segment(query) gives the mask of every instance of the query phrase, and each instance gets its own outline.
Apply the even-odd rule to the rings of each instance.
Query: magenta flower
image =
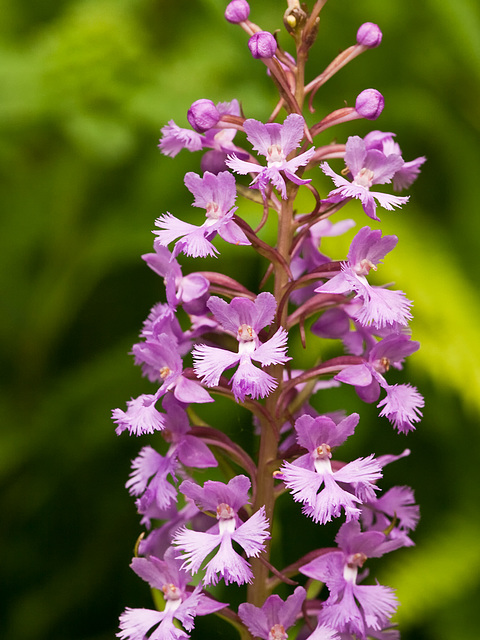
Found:
[[[420,167],[427,159],[423,156],[419,157],[412,161],[404,162],[402,157],[402,153],[399,145],[394,140],[395,134],[387,132],[382,132],[377,130],[369,133],[364,137],[364,140],[367,150],[373,149],[377,149],[382,152],[387,156],[395,154],[402,158],[403,165],[393,174],[393,187],[395,191],[400,191],[410,186],[416,179],[420,171]]]
[[[127,402],[127,412],[117,408],[112,410],[112,419],[117,425],[115,431],[118,436],[125,430],[128,430],[130,435],[137,435],[150,434],[157,430],[162,430],[165,425],[165,416],[154,407],[158,397],[150,394],[142,394],[142,395]]]
[[[138,456],[132,462],[132,472],[126,486],[131,495],[141,496],[148,492],[147,496],[144,500],[142,506],[145,507],[148,501],[149,509],[155,501],[155,508],[159,511],[166,509],[176,500],[177,491],[168,480],[169,475],[175,478],[175,472],[177,465],[176,458],[171,456],[162,456],[149,446],[142,448]]]
[[[162,137],[158,146],[164,155],[172,157],[176,156],[182,149],[186,149],[192,152],[207,148],[218,151],[222,151],[225,155],[229,152],[237,149],[232,141],[237,131],[235,128],[212,128],[207,130],[203,135],[192,130],[179,127],[173,120],[170,120],[167,125],[161,129]],[[236,99],[230,102],[224,102],[216,104],[216,108],[220,116],[225,115],[240,116],[240,106]]]
[[[404,359],[419,349],[419,343],[411,340],[409,335],[402,334],[391,334],[382,340],[374,343],[368,350],[365,360],[362,364],[347,366],[335,376],[336,380],[348,384],[354,385],[359,397],[366,402],[375,402],[379,398],[381,386],[386,389],[388,385],[383,375],[392,367],[401,370]]]
[[[274,364],[283,364],[290,359],[286,354],[287,333],[281,326],[267,342],[261,343],[258,337],[259,331],[273,321],[276,308],[276,301],[273,295],[267,292],[260,293],[254,302],[246,298],[236,297],[229,303],[213,295],[206,304],[224,329],[236,336],[239,344],[238,353],[235,353],[203,344],[196,345],[192,352],[195,372],[209,388],[217,385],[224,370],[238,364],[238,368],[231,380],[232,390],[237,401],[243,401],[248,394],[251,398],[266,397],[277,385],[276,380],[269,374],[253,365],[252,360],[259,362],[263,366]]]
[[[193,273],[183,276],[181,268],[178,262],[166,248],[156,239],[154,243],[154,249],[155,253],[142,254],[142,258],[153,271],[164,278],[166,293],[167,303],[174,312],[180,303],[187,313],[196,315],[204,313],[206,309],[205,303],[209,295],[209,282],[205,277],[198,273]]]
[[[404,164],[403,159],[396,153],[386,155],[377,149],[367,149],[365,141],[357,136],[347,138],[345,156],[345,162],[352,177],[352,183],[334,172],[326,162],[320,165],[324,173],[332,178],[337,188],[329,193],[326,202],[337,203],[354,197],[361,201],[365,213],[372,219],[379,220],[376,214],[376,200],[384,209],[391,210],[404,204],[408,201],[408,197],[401,197],[383,193],[369,191],[373,184],[383,184],[390,183],[394,175]]]
[[[163,333],[152,339],[133,345],[132,352],[135,357],[135,364],[142,366],[143,372],[152,382],[157,381],[163,383],[156,394],[157,400],[171,390],[177,400],[184,403],[195,403],[214,402],[208,393],[197,381],[186,378],[183,374],[183,365],[176,342],[167,334]]]
[[[401,539],[403,546],[411,546],[415,543],[409,538],[408,533],[415,529],[420,517],[419,508],[415,503],[414,492],[410,487],[404,486],[395,486],[380,496],[371,501],[367,501],[362,508],[361,521],[364,527],[369,530],[385,531],[389,530],[388,539]]]
[[[297,587],[293,593],[284,601],[277,595],[272,595],[267,598],[261,608],[249,603],[243,603],[239,605],[238,613],[242,621],[247,627],[251,634],[256,638],[260,638],[264,640],[286,640],[287,636],[286,631],[295,624],[297,617],[301,612],[302,605],[306,597],[306,590],[302,587]]]
[[[184,551],[182,568],[190,571],[194,574],[199,570],[205,558],[217,548],[217,552],[206,565],[204,584],[217,584],[220,575],[227,584],[235,582],[239,585],[252,582],[253,575],[248,562],[234,550],[232,542],[236,542],[244,551],[247,557],[257,557],[264,549],[264,541],[269,538],[268,524],[263,507],[252,515],[246,522],[240,524],[238,509],[248,502],[248,491],[250,487],[250,480],[245,476],[241,475],[233,478],[227,485],[214,481],[207,481],[203,488],[190,481],[186,481],[179,487],[182,493],[195,501],[199,508],[216,513],[218,524],[206,532],[191,531],[185,527],[176,533],[172,543]]]
[[[115,635],[123,640],[156,640],[179,640],[190,637],[183,629],[178,628],[174,621],[179,621],[187,631],[191,631],[194,626],[194,616],[199,615],[205,615],[218,611],[228,605],[213,600],[202,593],[199,586],[190,592],[186,587],[191,577],[180,568],[180,563],[174,556],[175,550],[171,547],[165,554],[163,561],[152,556],[148,558],[134,558],[131,565],[132,569],[153,588],[162,592],[166,603],[164,611],[158,611],[146,609],[134,609],[128,608],[120,617],[120,632]]]
[[[158,236],[159,243],[164,246],[179,238],[175,245],[172,256],[174,258],[181,252],[193,257],[214,256],[218,251],[210,241],[217,233],[227,242],[237,245],[244,245],[251,244],[241,229],[233,220],[233,216],[237,208],[234,205],[236,197],[235,177],[228,172],[222,172],[217,175],[205,171],[203,178],[192,172],[188,172],[185,177],[185,185],[195,197],[193,206],[206,209],[206,221],[200,226],[196,226],[178,219],[170,214],[166,214],[158,218],[154,223],[162,230],[152,232]]]
[[[325,583],[331,592],[319,615],[318,623],[330,626],[342,633],[352,633],[364,640],[369,630],[376,632],[383,630],[389,623],[389,619],[396,610],[397,603],[392,589],[378,584],[372,585],[357,584],[358,570],[369,557],[378,557],[395,547],[386,540],[385,534],[379,531],[370,531],[362,533],[358,521],[353,520],[343,524],[336,538],[339,549],[320,556],[300,568],[301,572],[310,577]]]
[[[341,382],[353,385],[361,399],[366,402],[375,402],[378,398],[382,387],[386,392],[386,397],[378,403],[377,407],[384,407],[379,416],[386,416],[398,431],[406,433],[415,428],[414,424],[419,421],[422,414],[421,409],[424,405],[424,399],[415,387],[408,384],[389,385],[383,375],[392,366],[398,369],[402,368],[403,359],[418,350],[420,343],[410,340],[409,336],[402,334],[392,334],[374,345],[369,351],[368,358],[362,364],[346,366],[342,371],[335,375],[335,379]]]
[[[359,322],[363,325],[372,325],[376,328],[382,328],[388,325],[407,325],[412,316],[410,312],[411,303],[402,291],[394,291],[369,284],[366,275],[379,264],[386,254],[394,248],[397,242],[397,237],[392,235],[382,237],[381,230],[372,230],[368,227],[364,227],[356,235],[352,241],[346,262],[341,263],[341,272],[319,287],[314,291],[342,294],[355,293],[354,300],[359,300],[363,303],[353,316]]]
[[[364,459],[360,458],[349,463],[334,472],[331,463],[331,449],[343,443],[354,431],[359,419],[358,414],[354,413],[342,420],[338,425],[329,417],[321,416],[314,418],[308,415],[304,415],[297,419],[295,423],[298,444],[308,450],[307,454],[301,456],[293,463],[285,462],[281,469],[284,483],[291,491],[295,501],[300,501],[304,504],[303,513],[313,518],[315,522],[325,523],[341,515],[342,508],[345,512],[347,521],[360,516],[359,506],[363,500],[374,499],[377,488],[373,483],[381,477],[381,467],[372,455]]]
[[[422,409],[424,405],[424,398],[413,385],[405,384],[400,384],[398,385],[388,385],[386,388],[386,396],[379,403],[376,407],[384,407],[379,415],[387,417],[389,420],[398,431],[405,434],[415,429],[415,423],[419,422],[422,416]]]
[[[247,119],[244,124],[244,129],[250,142],[255,150],[267,158],[267,166],[263,167],[255,163],[243,160],[234,155],[228,156],[226,163],[231,169],[240,174],[254,173],[258,174],[252,183],[251,187],[258,187],[264,197],[267,184],[272,183],[279,191],[283,199],[287,198],[285,179],[282,174],[297,185],[305,184],[312,181],[299,178],[295,173],[299,168],[306,165],[315,152],[313,148],[287,161],[288,155],[299,146],[304,136],[305,121],[300,114],[289,114],[282,125],[277,123],[269,123],[265,124],[253,119]]]

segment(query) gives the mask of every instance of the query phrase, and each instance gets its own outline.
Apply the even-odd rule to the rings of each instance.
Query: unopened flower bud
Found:
[[[248,18],[250,11],[250,6],[246,0],[232,0],[227,6],[224,14],[227,21],[234,24],[239,23],[244,21]]]
[[[356,112],[362,117],[369,120],[374,120],[378,118],[382,112],[384,107],[384,99],[381,93],[374,89],[367,89],[358,94],[355,105]]]
[[[382,38],[382,33],[379,27],[375,23],[367,22],[363,24],[358,28],[356,39],[358,44],[370,48],[374,48],[380,45]]]
[[[261,58],[271,58],[276,54],[277,44],[275,38],[270,32],[264,31],[259,31],[252,35],[248,42],[248,46],[253,57],[258,59]]]
[[[202,133],[215,126],[219,121],[221,116],[213,102],[208,99],[199,99],[193,103],[187,113],[187,119],[193,129],[199,133]]]

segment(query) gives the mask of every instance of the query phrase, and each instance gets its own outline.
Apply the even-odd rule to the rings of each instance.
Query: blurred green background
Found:
[[[174,160],[161,156],[156,147],[160,128],[171,118],[184,127],[190,102],[203,97],[224,101],[239,97],[248,116],[265,119],[274,105],[274,94],[261,64],[249,56],[244,31],[223,21],[224,0],[70,0],[2,1],[0,7],[0,42],[1,300],[2,375],[0,449],[1,513],[1,637],[10,640],[106,640],[115,636],[118,616],[125,606],[150,606],[148,589],[128,568],[134,542],[141,530],[132,500],[124,488],[131,459],[145,442],[114,435],[109,411],[150,388],[127,354],[150,308],[162,295],[161,283],[139,258],[151,249],[153,220],[167,210],[180,217],[192,201],[182,182],[185,171],[199,171],[200,155],[183,152]],[[415,548],[400,551],[378,564],[379,580],[396,587],[402,604],[398,616],[403,638],[429,640],[476,640],[480,573],[479,457],[480,371],[479,311],[480,191],[480,8],[477,0],[363,0],[330,0],[322,13],[320,36],[309,57],[308,80],[321,71],[338,52],[353,43],[358,26],[367,20],[380,24],[384,34],[382,46],[361,56],[330,81],[315,100],[318,118],[353,101],[362,88],[375,87],[385,95],[386,109],[377,123],[360,122],[335,129],[319,142],[376,129],[396,132],[406,160],[425,154],[428,160],[405,208],[382,214],[382,227],[401,239],[382,269],[382,279],[395,281],[415,302],[414,337],[422,342],[422,350],[411,358],[404,375],[426,395],[424,419],[414,434],[398,438],[384,421],[363,437],[363,444],[380,454],[412,448],[412,455],[386,471],[386,487],[396,482],[413,486],[422,511]],[[252,0],[252,20],[267,30],[281,29],[284,1]],[[237,267],[235,253],[222,249],[232,274]],[[222,637],[201,626],[196,637]],[[188,268],[221,268],[209,261]],[[358,226],[368,221],[353,207]],[[292,51],[288,36],[282,32],[280,42]]]

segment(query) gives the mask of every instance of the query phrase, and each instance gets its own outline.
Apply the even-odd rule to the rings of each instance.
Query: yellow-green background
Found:
[[[161,157],[156,147],[160,127],[173,117],[183,127],[190,102],[203,96],[218,101],[240,98],[247,116],[267,118],[275,99],[261,63],[249,57],[244,31],[223,21],[224,0],[1,1],[0,10],[0,201],[2,385],[0,400],[1,561],[0,636],[9,640],[106,640],[114,636],[123,606],[150,606],[148,588],[128,569],[133,543],[140,529],[132,501],[124,488],[131,458],[146,441],[114,436],[109,411],[150,388],[127,354],[151,305],[161,297],[161,284],[138,257],[151,250],[153,219],[167,210],[180,217],[190,212],[191,195],[182,187],[185,170],[199,171],[200,155],[183,152],[175,159]],[[357,27],[366,20],[378,23],[385,34],[382,46],[361,56],[328,83],[315,101],[318,117],[347,104],[364,88],[375,87],[385,95],[386,108],[378,122],[340,126],[320,142],[375,128],[396,132],[407,160],[423,154],[429,158],[405,208],[381,214],[383,229],[400,237],[399,245],[382,266],[381,281],[395,281],[414,301],[414,336],[423,346],[406,367],[406,377],[426,394],[425,418],[414,435],[397,437],[386,421],[375,420],[375,408],[363,408],[359,446],[379,454],[412,448],[412,456],[386,470],[386,486],[400,482],[413,486],[423,511],[413,549],[402,550],[377,564],[380,581],[395,586],[403,604],[397,617],[408,640],[476,640],[480,580],[479,417],[480,412],[478,258],[480,247],[480,179],[479,142],[480,10],[477,0],[330,0],[323,11],[320,35],[311,55],[308,80],[321,71],[336,53],[353,43]],[[256,283],[258,264],[246,249],[235,251],[218,242],[231,273]],[[266,29],[280,28],[285,4],[279,0],[252,0],[252,19]],[[285,522],[283,543],[293,555],[298,541]],[[221,268],[219,263],[186,261],[186,269]],[[359,226],[369,222],[354,205],[350,211]],[[209,628],[203,624],[196,637],[222,637]],[[287,49],[290,39],[282,33],[281,41]]]

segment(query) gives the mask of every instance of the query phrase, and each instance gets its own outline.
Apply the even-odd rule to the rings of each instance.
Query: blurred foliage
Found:
[[[276,99],[261,65],[249,56],[243,31],[223,21],[224,0],[63,0],[26,3],[3,0],[0,15],[0,144],[2,268],[0,272],[2,363],[0,462],[2,522],[2,637],[12,640],[105,640],[113,637],[123,606],[148,606],[148,589],[128,568],[134,542],[140,530],[133,503],[124,488],[130,461],[142,444],[127,437],[115,438],[109,411],[147,388],[127,354],[149,309],[161,297],[162,285],[139,258],[151,249],[153,219],[167,210],[179,216],[192,200],[182,184],[185,171],[199,169],[199,155],[183,152],[174,160],[160,156],[156,148],[160,127],[172,118],[183,127],[190,102],[202,96],[221,101],[239,97],[248,116],[266,118]],[[406,483],[414,487],[424,515],[415,536],[417,548],[399,551],[378,565],[382,581],[396,587],[403,605],[397,616],[406,640],[470,640],[478,637],[475,613],[480,581],[478,491],[480,390],[477,280],[480,245],[479,198],[480,10],[477,0],[330,1],[322,12],[320,36],[311,54],[308,80],[354,40],[357,27],[364,21],[378,22],[384,33],[383,46],[362,56],[333,78],[315,100],[316,118],[353,101],[360,90],[373,85],[386,96],[386,110],[374,127],[396,132],[407,160],[425,154],[429,159],[411,193],[411,203],[400,212],[382,214],[385,231],[399,235],[399,247],[387,258],[381,275],[395,281],[415,301],[414,337],[422,342],[422,350],[412,357],[405,375],[426,394],[425,418],[414,434],[400,440],[370,407],[361,407],[363,429],[358,438],[366,453],[400,451],[407,441],[413,455],[387,470],[385,484]],[[252,1],[252,19],[266,29],[280,28],[284,3],[274,0]],[[264,266],[243,250],[245,278],[254,286]],[[238,253],[222,244],[222,268],[234,275],[238,270]],[[339,127],[334,134],[340,140],[353,133],[365,134],[373,124],[364,122]],[[348,238],[324,245],[333,258],[343,258]],[[289,527],[295,518],[285,517],[284,558],[288,558]],[[201,622],[197,636],[222,637],[213,630]],[[356,403],[348,389],[332,401]],[[362,226],[366,219],[354,206],[349,214]],[[288,34],[280,33],[281,43],[291,50]],[[204,268],[221,268],[211,259]],[[319,142],[330,141],[330,131]]]

